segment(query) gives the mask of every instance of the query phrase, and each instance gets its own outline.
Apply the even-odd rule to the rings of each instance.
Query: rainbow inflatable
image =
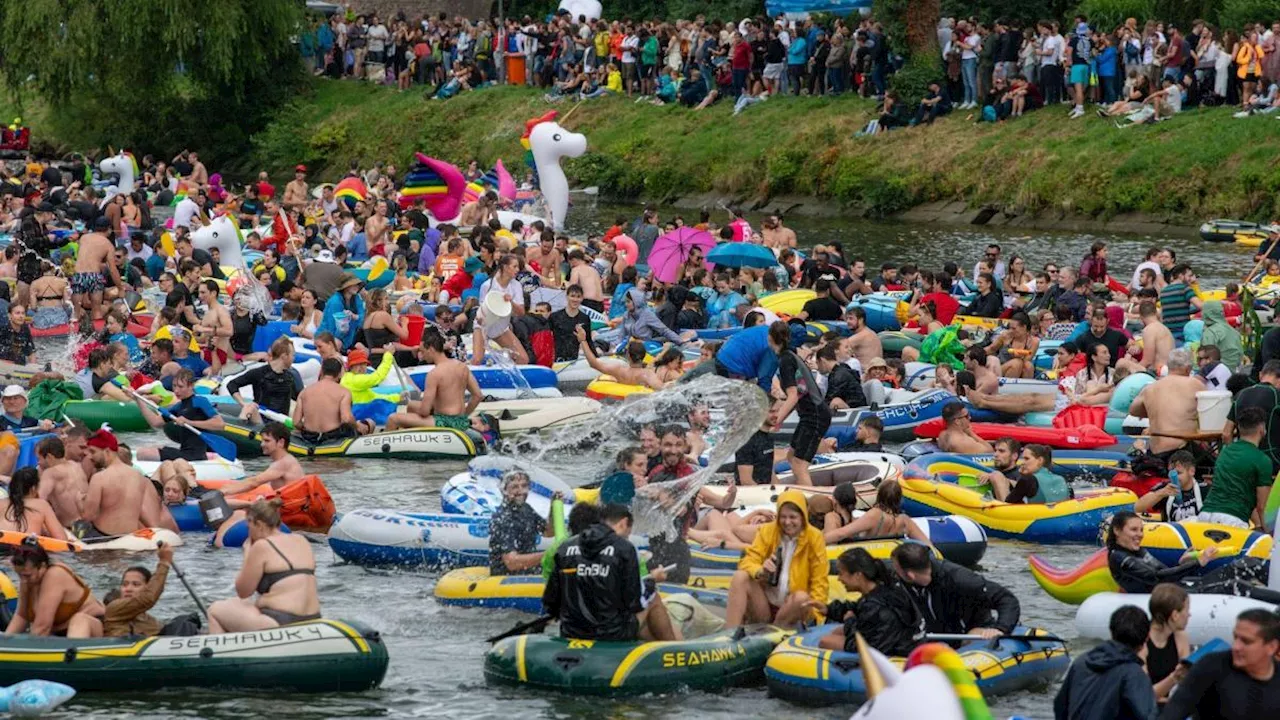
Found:
[[[438,221],[451,221],[459,215],[466,186],[466,182],[461,172],[454,166],[446,162],[429,157],[421,153],[415,153],[416,162],[406,176],[404,189],[400,197],[401,208],[405,209],[420,201],[424,202],[427,208]]]
[[[360,178],[354,177],[346,177],[335,186],[335,197],[340,200],[347,206],[348,210],[354,210],[357,203],[365,200],[368,196],[368,190],[366,185]]]
[[[505,204],[514,203],[517,199],[517,193],[514,181],[499,158],[492,169],[476,182],[468,182],[464,191],[462,200],[464,204],[474,202],[485,192],[491,190],[495,191]]]

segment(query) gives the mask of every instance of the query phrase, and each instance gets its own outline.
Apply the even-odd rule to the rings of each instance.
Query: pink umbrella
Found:
[[[674,283],[679,279],[680,268],[688,259],[693,248],[700,248],[704,257],[717,244],[709,232],[691,227],[685,226],[663,235],[655,240],[648,256],[647,262],[654,278],[663,283]],[[712,269],[708,263],[707,268]]]

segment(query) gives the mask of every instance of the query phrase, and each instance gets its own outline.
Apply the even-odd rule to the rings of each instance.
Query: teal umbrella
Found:
[[[739,268],[745,267],[765,269],[774,267],[779,263],[771,250],[762,246],[744,242],[728,242],[719,244],[706,255],[706,261],[720,267]]]

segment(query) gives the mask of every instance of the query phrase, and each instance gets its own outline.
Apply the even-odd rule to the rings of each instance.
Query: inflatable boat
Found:
[[[971,423],[974,432],[983,439],[993,441],[1006,437],[1010,437],[1024,444],[1033,443],[1045,444],[1052,448],[1073,449],[1088,449],[1113,448],[1118,445],[1131,444],[1131,440],[1119,438],[1093,426],[1086,426],[1070,429],[1045,428],[1022,425],[980,422]],[[915,435],[922,438],[936,439],[946,427],[940,416],[939,417],[918,424],[914,429]]]
[[[1207,594],[1190,594],[1190,616],[1186,630],[1189,642],[1195,646],[1217,639],[1231,642],[1237,616],[1246,610],[1259,609],[1276,612],[1278,608],[1274,603],[1256,599],[1231,595]],[[1109,622],[1112,614],[1119,608],[1126,605],[1134,605],[1149,613],[1150,595],[1104,592],[1092,596],[1085,600],[1076,611],[1075,628],[1081,638],[1103,640],[1110,638]]]
[[[937,479],[949,482],[955,482],[962,477],[991,471],[994,465],[994,454],[958,454],[934,452],[916,457],[906,464],[903,472],[904,476],[919,479]],[[1125,453],[1099,451],[1054,450],[1052,471],[1068,479],[1109,479],[1121,469],[1128,467],[1128,457]]]
[[[541,575],[520,575],[492,576],[488,567],[468,567],[447,572],[437,580],[433,592],[436,601],[443,605],[458,607],[504,609],[534,614],[542,613],[542,597],[545,585]],[[704,570],[695,573],[689,585],[661,583],[658,587],[660,593],[690,593],[704,605],[721,608],[727,606],[729,575]],[[708,589],[708,578],[712,585],[720,585],[722,589]]]
[[[473,430],[462,431],[441,427],[430,427],[377,432],[352,438],[346,438],[322,444],[309,443],[295,433],[291,436],[288,451],[298,457],[377,457],[391,459],[423,460],[469,458],[486,452],[485,440]],[[214,433],[234,442],[242,455],[250,457],[261,456],[260,433],[264,425],[255,425],[239,418],[235,408],[220,409],[225,428]]]

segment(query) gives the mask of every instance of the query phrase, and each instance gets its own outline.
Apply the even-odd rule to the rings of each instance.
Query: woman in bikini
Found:
[[[68,284],[66,279],[58,276],[55,267],[51,264],[46,264],[43,275],[32,282],[30,290],[34,302],[32,324],[35,329],[48,329],[68,324],[70,317],[67,304],[67,294]]]
[[[1034,364],[1032,360],[1038,350],[1039,339],[1031,333],[1031,320],[1025,313],[1017,312],[1008,319],[1008,328],[997,337],[987,349],[988,354],[998,354],[1001,365],[1001,373],[1003,377],[1022,378],[1030,378],[1034,376]]]
[[[363,327],[366,347],[370,348],[370,361],[375,364],[381,361],[382,349],[388,345],[404,341],[409,337],[409,331],[395,320],[389,309],[389,296],[385,289],[376,289],[369,294],[367,305],[367,313]],[[397,349],[413,349],[398,346]]]
[[[308,540],[301,535],[282,533],[279,509],[283,503],[278,499],[270,501],[259,499],[248,508],[249,539],[245,542],[245,561],[234,583],[238,597],[214,603],[209,609],[210,634],[261,630],[320,618],[320,604],[315,576],[315,559]]]
[[[883,480],[878,487],[874,506],[855,518],[857,499],[856,492],[851,483],[844,483],[834,489],[835,508],[824,517],[823,528],[824,538],[828,544],[847,542],[861,538],[892,537],[903,537],[929,544],[929,539],[901,509],[902,493],[899,483],[895,480]]]
[[[0,500],[0,530],[21,532],[63,540],[67,539],[66,533],[59,523],[52,507],[47,501],[40,499],[38,495],[39,473],[35,468],[23,468],[16,471],[13,475],[8,487],[9,497]]]
[[[304,290],[300,300],[301,312],[297,324],[291,326],[290,330],[299,336],[313,339],[323,317],[323,312],[317,307],[318,303],[316,294],[311,290]]]
[[[102,637],[103,633],[102,618],[105,608],[93,595],[88,585],[67,565],[51,563],[48,554],[33,537],[26,540],[12,552],[12,565],[20,580],[17,610],[6,630],[7,634],[27,632],[35,636],[64,636],[70,638]]]

